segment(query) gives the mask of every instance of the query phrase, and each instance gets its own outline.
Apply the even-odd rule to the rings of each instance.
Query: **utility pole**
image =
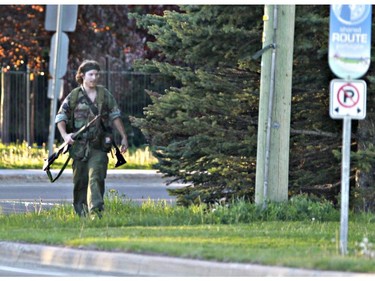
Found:
[[[263,17],[264,23],[262,60],[261,65],[260,99],[259,104],[258,132],[255,201],[258,204],[262,204],[265,208],[267,200],[277,202],[288,200],[289,151],[291,100],[293,53],[295,17],[295,5],[265,5],[265,12]]]

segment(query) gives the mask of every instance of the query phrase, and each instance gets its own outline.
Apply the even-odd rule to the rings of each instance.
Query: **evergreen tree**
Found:
[[[164,95],[153,97],[153,104],[146,107],[146,118],[133,120],[134,125],[140,127],[155,149],[155,154],[159,160],[158,169],[167,176],[172,176],[179,180],[193,183],[191,187],[171,190],[170,194],[178,196],[178,202],[185,205],[200,202],[213,202],[224,198],[228,200],[233,197],[243,197],[253,201],[254,189],[254,174],[256,154],[256,127],[259,87],[259,62],[250,62],[249,57],[261,48],[260,34],[262,29],[262,6],[181,6],[183,13],[173,12],[165,12],[164,16],[149,15],[137,18],[140,25],[146,28],[156,37],[156,41],[148,45],[160,51],[160,57],[164,59],[163,63],[152,61],[153,65],[163,74],[174,77],[180,83],[180,87],[170,88]]]
[[[290,183],[289,190],[291,194],[306,192],[325,197],[335,202],[340,188],[340,157],[335,156],[334,151],[341,151],[341,121],[329,118],[329,85],[331,80],[335,78],[329,68],[328,61],[329,6],[296,6],[296,13],[294,55],[292,101],[291,137],[290,174]]]
[[[367,107],[366,118],[353,123],[355,127],[358,122],[357,129],[354,129],[354,133],[356,146],[356,151],[351,155],[355,171],[356,187],[352,194],[352,198],[354,199],[356,209],[364,211],[375,211],[375,148],[374,144],[375,136],[375,113],[374,109],[375,103],[375,96],[372,94],[375,89],[375,68],[374,70],[375,53],[373,49],[371,51],[371,59],[372,63],[370,66],[369,70],[362,79],[366,81],[367,85]],[[375,31],[375,21],[372,19],[372,31]],[[374,38],[374,34],[372,34],[372,38]]]

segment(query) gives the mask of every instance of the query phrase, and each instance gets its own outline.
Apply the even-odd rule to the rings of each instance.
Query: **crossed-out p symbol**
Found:
[[[350,108],[353,107],[359,102],[360,96],[358,89],[350,83],[346,83],[348,84],[345,84],[338,90],[337,95],[337,99],[340,105],[346,108]]]

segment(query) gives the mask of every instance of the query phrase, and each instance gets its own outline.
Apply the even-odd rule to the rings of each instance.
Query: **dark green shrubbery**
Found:
[[[266,209],[259,205],[251,204],[243,200],[237,200],[228,205],[216,204],[210,206],[210,215],[212,220],[217,223],[250,223],[256,221],[330,221],[339,220],[340,212],[334,208],[331,202],[314,200],[310,199],[306,196],[297,196],[292,198],[287,202],[269,202]]]

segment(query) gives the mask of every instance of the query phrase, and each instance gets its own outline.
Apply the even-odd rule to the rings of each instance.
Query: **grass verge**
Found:
[[[0,239],[3,240],[75,247],[102,250],[157,254],[189,258],[230,262],[252,263],[312,269],[364,272],[375,272],[374,254],[375,250],[372,243],[375,239],[375,214],[350,214],[348,247],[349,255],[341,256],[339,252],[339,212],[327,202],[315,202],[305,197],[294,198],[287,203],[269,203],[266,210],[240,200],[228,205],[221,204],[194,206],[186,208],[169,204],[164,201],[155,202],[151,200],[138,205],[111,190],[106,194],[106,210],[102,219],[91,220],[87,218],[82,219],[75,216],[71,205],[61,205],[47,211],[35,208],[35,212],[20,214],[0,215]]]

